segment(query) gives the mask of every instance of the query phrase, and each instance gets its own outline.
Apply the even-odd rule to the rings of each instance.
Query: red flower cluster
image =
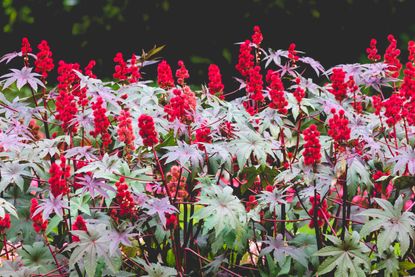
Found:
[[[311,196],[310,197],[310,202],[312,206],[308,212],[311,215],[313,215],[316,208],[318,208],[317,215],[318,216],[317,223],[319,227],[323,226],[326,219],[328,220],[330,218],[330,214],[328,211],[328,207],[327,202],[324,198],[323,202],[320,201],[320,195],[315,196],[317,197]],[[310,228],[314,228],[315,224],[314,220],[312,220],[308,223]]]
[[[407,98],[414,97],[415,97],[415,67],[413,63],[412,62],[408,62],[404,71],[404,75],[403,82],[400,89],[401,94]]]
[[[34,230],[38,233],[42,232],[46,230],[48,225],[48,221],[46,220],[45,222],[43,219],[42,213],[38,213],[35,215],[34,215],[38,207],[38,202],[36,198],[32,198],[31,202],[30,213],[30,218],[31,218],[33,222],[32,226],[33,225]]]
[[[330,92],[335,96],[336,100],[340,101],[340,102],[347,97],[347,89],[348,85],[345,81],[345,72],[340,68],[334,68],[333,71],[332,75],[330,77],[332,84],[331,88],[329,89],[329,93]]]
[[[408,61],[413,62],[415,62],[415,41],[412,41],[412,40],[408,42],[408,50],[409,54],[408,57]]]
[[[224,122],[220,124],[222,125],[219,126],[219,130],[221,134],[221,136],[223,136],[229,139],[233,139],[234,137],[234,127],[233,127],[231,122],[227,121]]]
[[[117,118],[118,122],[118,127],[117,132],[119,141],[124,142],[126,150],[127,155],[130,155],[130,151],[133,151],[135,148],[134,143],[135,137],[133,132],[131,115],[130,114],[128,110],[122,110],[120,114]]]
[[[251,42],[247,39],[245,42],[240,45],[238,63],[235,67],[242,76],[248,76],[250,69],[253,68],[254,64],[254,57],[251,52],[251,45],[250,47]]]
[[[295,43],[291,43],[289,46],[288,51],[288,58],[292,60],[294,63],[298,61],[299,59],[299,57],[297,51],[295,50],[296,46],[296,44]]]
[[[22,44],[21,49],[22,55],[23,57],[27,57],[28,54],[32,52],[32,49],[30,44],[27,38],[25,36],[22,40]]]
[[[340,110],[337,115],[335,108],[330,111],[333,113],[333,117],[329,119],[328,124],[329,127],[328,134],[330,136],[334,139],[337,144],[341,144],[348,141],[350,138],[350,133],[351,131],[349,127],[348,128],[349,123],[348,119],[345,117],[345,113],[344,110]]]
[[[125,182],[125,178],[121,177],[119,181],[115,185],[117,189],[117,193],[115,199],[116,202],[119,206],[118,213],[114,210],[112,210],[112,215],[114,219],[123,218],[136,218],[137,209],[133,198],[131,193],[128,189],[128,185]]]
[[[368,59],[373,62],[375,62],[379,61],[381,57],[378,53],[378,51],[377,46],[376,48],[377,43],[376,39],[371,39],[369,48],[366,49],[366,53],[368,54]]]
[[[254,101],[262,102],[264,101],[264,97],[262,92],[263,86],[263,78],[260,72],[261,69],[260,66],[255,66],[249,70],[247,81],[247,87],[246,89],[249,94],[250,92],[250,98]]]
[[[48,76],[48,72],[52,71],[54,67],[52,56],[52,53],[47,42],[48,41],[43,40],[37,47],[38,47],[39,51],[36,56],[38,57],[35,61],[35,72],[39,73],[43,76],[42,77],[46,79]]]
[[[261,43],[263,40],[263,36],[259,26],[254,26],[254,34],[252,36],[252,41],[255,45],[259,47]]]
[[[108,128],[110,124],[108,117],[106,115],[106,109],[103,105],[103,101],[102,97],[98,97],[95,103],[92,104],[92,107],[94,119],[94,125],[95,129],[91,133],[91,135],[95,137],[99,135],[101,135],[103,146],[104,148],[108,146],[112,141],[111,137],[108,131]]]
[[[182,86],[186,85],[185,84],[185,79],[187,79],[190,77],[188,71],[185,66],[183,61],[179,60],[178,63],[179,69],[176,70],[176,74],[175,75],[177,79],[177,83]]]
[[[297,87],[293,93],[294,96],[299,104],[300,104],[302,100],[305,96],[305,90],[299,86],[297,86]]]
[[[248,200],[246,203],[246,211],[248,212],[256,206],[258,205],[258,201],[256,199],[255,195],[249,195]]]
[[[67,184],[67,180],[70,176],[70,166],[66,164],[66,158],[63,156],[61,156],[60,161],[61,161],[60,165],[55,164],[57,163],[52,163],[51,167],[49,171],[50,177],[48,181],[48,182],[50,186],[50,190],[53,196],[56,197],[67,194],[69,192],[69,188]]]
[[[96,61],[94,60],[90,60],[88,64],[84,69],[84,71],[85,75],[91,78],[95,78],[97,77],[92,71],[92,70],[95,66],[96,65]]]
[[[285,97],[284,92],[284,87],[281,79],[279,73],[275,72],[271,70],[268,70],[266,77],[266,79],[269,85],[269,95],[271,99],[270,108],[275,109],[277,109],[279,113],[283,114],[287,114],[288,110],[287,111],[288,102]]]
[[[375,95],[373,96],[372,97],[372,104],[375,110],[375,115],[380,115],[381,110],[382,106],[382,101],[380,97]]]
[[[169,64],[168,64],[166,60],[163,60],[162,62],[158,64],[157,72],[158,74],[157,79],[158,85],[162,88],[167,90],[173,87],[174,87],[174,81],[171,68]]]
[[[7,228],[8,230],[11,226],[10,214],[9,216],[9,214],[5,214],[4,218],[2,217],[0,217],[0,233],[3,234],[4,234]]]
[[[183,123],[188,123],[193,121],[192,111],[194,107],[191,102],[191,98],[187,94],[183,93],[180,89],[173,89],[173,93],[175,96],[171,98],[169,104],[165,105],[164,110],[168,116],[168,120],[172,122],[177,118]]]
[[[134,83],[138,81],[141,77],[140,73],[139,68],[136,64],[137,63],[137,59],[136,55],[132,54],[130,65],[127,65],[127,62],[123,59],[123,54],[119,52],[120,53],[117,53],[113,60],[113,61],[118,64],[115,66],[115,71],[113,75],[114,78],[119,80],[120,81],[127,81],[130,83]]]
[[[219,67],[215,64],[211,64],[208,69],[208,74],[209,84],[208,82],[209,93],[217,96],[221,99],[223,100],[224,98],[223,94],[224,86],[222,82],[222,78]]]
[[[174,229],[178,226],[177,217],[175,214],[165,214],[166,220],[166,229]]]
[[[194,142],[198,144],[198,148],[203,151],[205,150],[205,146],[201,143],[212,143],[211,130],[209,127],[203,126],[202,127],[196,130],[196,134]]]
[[[304,153],[303,151],[304,161],[305,165],[315,165],[315,164],[320,162],[321,156],[321,152],[320,154],[321,147],[319,139],[320,134],[318,130],[317,129],[316,125],[313,124],[308,127],[310,128],[305,129],[303,133],[305,142],[304,147]]]
[[[401,120],[402,116],[401,117],[401,112],[404,100],[399,94],[395,93],[392,96],[383,102],[383,107],[385,107],[385,111],[384,115],[387,117],[386,122],[389,126],[393,126],[394,125],[399,121]]]
[[[176,197],[179,201],[185,199],[188,195],[188,193],[186,189],[186,177],[180,174],[180,167],[178,166],[172,166],[167,174],[167,178],[170,178],[168,183],[167,184],[169,190],[170,196],[173,200]]]
[[[402,68],[402,64],[401,64],[399,59],[400,51],[397,47],[397,42],[393,35],[389,34],[391,35],[388,35],[388,40],[390,43],[386,50],[385,54],[384,55],[384,62],[390,66],[388,68],[391,73],[391,76],[395,78],[399,76],[400,69]]]
[[[86,232],[88,231],[85,220],[83,218],[81,215],[78,215],[75,221],[72,225],[72,230],[77,230],[86,231]],[[72,238],[73,242],[78,242],[80,241],[78,236],[73,235]]]
[[[156,144],[158,143],[157,134],[155,130],[154,121],[152,117],[148,115],[144,114],[142,114],[138,119],[138,121],[139,133],[143,140],[143,144],[148,147],[152,147]]]

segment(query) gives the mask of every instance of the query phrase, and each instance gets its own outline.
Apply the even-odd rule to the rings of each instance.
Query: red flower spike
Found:
[[[377,43],[376,39],[371,39],[369,48],[366,49],[366,53],[368,54],[368,58],[370,61],[375,62],[379,61],[381,58],[382,57],[378,54],[378,50],[376,46],[377,44]]]
[[[174,87],[174,81],[171,68],[169,64],[168,64],[166,60],[163,60],[162,62],[158,64],[157,72],[158,74],[157,81],[159,86],[164,89],[167,90],[173,87]]]
[[[285,97],[284,91],[284,87],[281,79],[279,73],[275,72],[271,70],[268,70],[266,77],[266,79],[269,85],[269,94],[271,101],[272,102],[268,105],[273,109],[277,109],[279,113],[283,114],[287,114],[288,110],[287,111],[288,102]]]
[[[27,57],[28,54],[32,52],[32,49],[30,44],[27,38],[25,36],[22,40],[22,44],[21,49],[22,55],[23,57]]]
[[[83,218],[81,215],[78,215],[75,221],[72,226],[72,230],[77,230],[86,231],[86,232],[88,231],[85,220]],[[79,237],[78,237],[74,235],[72,237],[73,242],[80,242]]]
[[[224,98],[223,94],[224,86],[222,82],[222,78],[219,67],[215,64],[211,64],[208,69],[208,75],[209,81],[208,86],[209,92],[210,94],[218,96],[219,98],[223,100]]]
[[[54,67],[52,56],[52,53],[47,42],[48,41],[43,40],[37,47],[40,51],[36,54],[37,58],[34,63],[35,65],[35,72],[36,72],[42,75],[42,78],[46,79],[48,76],[48,72],[52,71]]]
[[[333,94],[335,96],[336,100],[340,102],[346,98],[347,96],[347,91],[348,85],[346,81],[345,83],[345,72],[340,68],[334,68],[333,71],[332,75],[330,77],[332,84],[331,89],[330,87],[329,92]]]
[[[129,218],[133,220],[133,219],[137,218],[137,208],[131,193],[128,189],[128,185],[125,182],[125,178],[121,177],[119,181],[115,185],[117,189],[117,193],[115,198],[115,202],[119,205],[119,208],[115,214],[112,214],[115,220],[123,218]]]
[[[138,119],[138,121],[139,133],[143,140],[143,144],[148,147],[151,147],[157,144],[158,142],[157,136],[157,132],[155,130],[154,121],[152,117],[148,115],[144,114],[142,114]]]
[[[251,52],[251,45],[250,47],[251,42],[247,39],[245,42],[240,45],[238,63],[235,67],[242,76],[247,76],[249,72],[254,66],[254,57]]]
[[[10,228],[11,227],[11,223],[10,216],[9,214],[5,214],[5,216],[4,217],[0,217],[0,233],[4,234],[6,230]]]
[[[38,202],[36,198],[31,199],[30,216],[31,220],[32,218],[33,224],[32,223],[34,230],[38,233],[43,232],[47,229],[48,223],[47,219],[45,222],[43,219],[42,213],[39,213],[35,215],[34,214],[38,207]]]
[[[99,135],[101,135],[103,147],[107,147],[112,141],[111,136],[108,131],[108,126],[109,128],[110,124],[108,117],[106,115],[106,108],[102,106],[104,103],[102,97],[98,97],[96,102],[92,104],[93,115],[94,117],[94,125],[95,129],[91,133],[91,135],[95,137]]]
[[[263,40],[263,36],[259,26],[254,26],[254,34],[252,36],[252,41],[258,48]]]
[[[211,130],[209,127],[203,126],[202,127],[196,130],[196,136],[194,142],[198,144],[198,148],[203,151],[205,150],[205,146],[201,143],[212,143]]]
[[[250,94],[250,97],[253,101],[262,102],[264,101],[264,97],[262,92],[263,88],[263,78],[260,72],[261,69],[260,66],[255,66],[249,70],[248,74],[246,91]]]
[[[179,85],[184,86],[185,84],[185,80],[189,78],[190,77],[188,71],[185,66],[183,61],[180,60],[178,63],[179,69],[176,70],[176,74],[177,82]]]
[[[172,94],[176,95],[170,99],[169,104],[165,105],[164,110],[167,115],[168,120],[172,122],[176,119],[179,119],[183,123],[187,124],[193,122],[193,111],[196,105],[195,98],[193,92],[191,92],[189,87],[185,86],[183,89],[183,93],[180,89],[174,89]]]
[[[310,202],[312,206],[309,210],[308,213],[312,215],[314,214],[314,209],[318,208],[317,215],[318,218],[317,221],[318,226],[321,227],[323,226],[325,222],[325,217],[327,220],[330,219],[330,214],[328,211],[328,207],[327,202],[324,198],[323,202],[320,201],[320,196],[318,195],[317,194],[316,199],[314,196],[310,196]],[[312,220],[308,223],[310,228],[314,228],[315,224],[314,220]]]
[[[120,114],[117,118],[118,123],[118,127],[117,132],[119,141],[124,142],[126,149],[127,154],[135,149],[134,143],[135,137],[133,132],[131,115],[130,114],[128,110],[122,110]]]
[[[341,144],[347,142],[350,138],[350,133],[351,131],[349,127],[348,128],[349,122],[347,118],[346,118],[344,114],[344,110],[340,110],[338,114],[337,114],[335,109],[331,112],[333,113],[333,117],[329,119],[328,126],[329,126],[328,135],[332,137],[336,143],[337,144]]]
[[[299,57],[297,51],[295,50],[296,46],[296,44],[295,43],[291,43],[289,46],[288,51],[288,58],[292,60],[294,63],[298,61],[299,59]]]
[[[96,63],[96,61],[94,60],[90,60],[88,64],[84,69],[85,75],[91,78],[94,78],[98,77],[92,72],[93,67],[95,67]]]
[[[389,45],[386,50],[384,56],[384,62],[389,65],[388,69],[390,72],[391,77],[396,78],[399,76],[400,69],[402,68],[402,64],[401,64],[399,59],[400,51],[397,47],[397,42],[393,35],[389,34],[388,37]]]
[[[321,156],[321,152],[320,154],[321,147],[319,139],[320,134],[318,130],[317,129],[316,125],[312,124],[309,128],[305,129],[303,133],[305,142],[304,147],[304,153],[303,151],[304,161],[305,165],[314,165],[320,162]]]
[[[70,166],[66,164],[66,158],[62,155],[60,159],[61,163],[59,165],[55,163],[52,163],[49,173],[50,175],[48,182],[50,186],[50,191],[55,198],[59,196],[60,195],[64,195],[68,193],[69,192],[69,188],[67,184],[67,180],[70,176]]]

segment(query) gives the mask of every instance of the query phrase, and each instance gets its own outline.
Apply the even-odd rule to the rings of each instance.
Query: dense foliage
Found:
[[[209,65],[207,83],[199,91],[188,85],[191,74],[181,60],[174,71],[167,61],[157,61],[152,58],[160,49],[153,49],[138,56],[133,54],[127,59],[119,52],[115,57],[114,81],[102,82],[94,73],[94,60],[83,67],[76,63],[55,62],[49,44],[44,40],[34,50],[25,37],[20,50],[3,56],[0,62],[24,65],[1,76],[0,116],[0,191],[1,276],[298,276],[333,274],[337,276],[395,276],[409,274],[415,267],[413,245],[415,237],[414,193],[415,157],[415,42],[408,43],[409,58],[402,58],[394,36],[388,36],[389,45],[382,58],[374,39],[367,50],[369,64],[343,64],[327,70],[317,61],[307,56],[292,43],[287,50],[263,49],[261,29],[256,26],[251,38],[238,44],[240,49],[236,70],[240,73],[238,91],[229,91],[224,87],[219,66]],[[157,84],[144,80],[145,72],[157,63]],[[53,69],[58,72],[57,85],[50,89],[48,78]],[[240,90],[247,95],[231,101],[225,100]]]

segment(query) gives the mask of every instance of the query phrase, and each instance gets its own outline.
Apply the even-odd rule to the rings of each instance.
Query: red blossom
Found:
[[[96,61],[94,60],[90,60],[88,64],[84,69],[85,75],[91,78],[94,78],[98,77],[92,72],[93,67],[95,67],[96,63]]]
[[[193,117],[192,112],[194,110],[193,99],[191,95],[183,93],[180,89],[174,89],[172,94],[176,95],[170,99],[169,104],[165,105],[164,110],[167,114],[168,120],[172,122],[177,119],[184,123],[188,123],[193,121]]]
[[[9,214],[5,214],[5,216],[4,217],[0,217],[0,233],[5,233],[6,229],[9,229],[11,227],[11,223],[10,216]]]
[[[247,86],[246,90],[250,95],[250,97],[253,101],[262,102],[264,101],[264,98],[262,90],[263,90],[263,78],[260,72],[261,69],[260,66],[255,66],[249,70],[247,81]]]
[[[69,188],[67,184],[67,180],[70,176],[70,166],[66,164],[66,158],[62,155],[60,159],[61,163],[59,165],[53,162],[49,171],[50,177],[48,181],[48,182],[50,186],[50,191],[55,198],[59,196],[60,195],[64,195],[68,193],[69,192]]]
[[[154,121],[152,117],[148,115],[144,114],[142,114],[138,119],[138,121],[139,133],[143,140],[143,144],[148,147],[152,147],[158,143],[157,134],[156,129],[155,131]]]
[[[375,62],[379,61],[381,58],[382,57],[378,54],[378,50],[376,46],[377,44],[377,43],[376,39],[371,39],[369,48],[366,49],[366,53],[368,54],[368,58],[370,61]]]
[[[351,131],[349,127],[348,128],[349,123],[348,119],[345,117],[345,113],[344,110],[340,110],[337,115],[335,108],[331,112],[333,113],[333,117],[329,119],[328,126],[329,126],[328,135],[332,137],[337,144],[341,144],[347,142],[350,138],[350,133]]]
[[[81,215],[78,215],[76,218],[75,222],[72,225],[72,230],[78,230],[87,232],[88,231],[85,220],[83,218]],[[73,235],[72,238],[73,242],[78,242],[80,241],[78,236]]]
[[[45,80],[48,76],[48,72],[52,71],[54,67],[52,56],[52,53],[47,42],[48,41],[43,40],[37,47],[39,51],[36,56],[38,57],[35,61],[35,72],[40,73]]]
[[[101,135],[103,147],[107,147],[112,141],[111,136],[108,131],[108,126],[109,128],[110,124],[108,117],[106,115],[106,109],[103,105],[104,103],[102,97],[98,97],[95,103],[92,104],[92,107],[94,119],[94,125],[95,129],[91,133],[91,135],[95,137],[99,135]]]
[[[288,51],[288,58],[292,60],[294,63],[298,61],[299,59],[299,57],[297,51],[295,50],[296,46],[296,44],[295,43],[291,43],[289,46]]]
[[[304,150],[303,154],[304,160],[305,165],[315,165],[315,164],[320,162],[321,156],[321,152],[320,154],[321,147],[319,139],[320,134],[318,130],[317,129],[316,125],[313,124],[308,127],[310,128],[305,129],[303,133],[305,142],[304,146]]]
[[[249,72],[254,66],[254,57],[251,52],[251,45],[250,47],[251,42],[247,39],[245,42],[240,45],[238,64],[235,66],[238,71],[243,77],[248,76]]]
[[[122,110],[120,114],[117,118],[118,123],[118,127],[117,132],[119,141],[124,142],[126,150],[127,155],[131,155],[129,153],[135,149],[134,143],[135,137],[133,132],[131,115],[130,114],[128,110]]]
[[[328,89],[330,93],[331,93],[335,96],[336,100],[341,102],[343,100],[347,97],[347,92],[348,84],[345,80],[345,72],[340,68],[334,68],[333,71],[332,76],[331,74],[330,79],[332,83],[331,88]]]
[[[266,77],[266,79],[269,84],[269,95],[271,99],[270,108],[275,109],[277,109],[279,113],[283,114],[287,114],[288,110],[287,111],[288,102],[285,97],[284,91],[284,87],[281,79],[279,73],[275,72],[271,70],[268,70]]]
[[[198,144],[198,148],[203,151],[205,150],[205,146],[201,143],[212,143],[211,130],[209,127],[203,126],[196,130],[196,134],[194,142]]]
[[[186,85],[185,84],[185,80],[189,78],[190,77],[188,71],[185,66],[183,61],[180,60],[178,63],[179,68],[176,70],[176,74],[175,75],[177,79],[177,83],[182,86]]]
[[[263,40],[263,36],[261,30],[259,26],[254,26],[254,34],[252,36],[252,41],[258,48]]]
[[[402,116],[401,112],[404,100],[399,94],[395,93],[392,96],[383,102],[383,107],[385,107],[385,111],[384,115],[387,117],[386,122],[389,126],[393,126],[394,125],[399,121],[401,120]]]
[[[133,53],[131,58],[130,65],[127,65],[127,63],[124,59],[122,53],[118,52],[114,58],[113,61],[117,64],[114,69],[115,71],[113,75],[114,78],[119,80],[120,81],[127,81],[130,83],[134,83],[138,81],[141,77],[141,73],[139,72],[139,68],[137,65],[137,58]]]
[[[125,182],[125,178],[121,177],[117,183],[115,185],[117,189],[116,198],[115,196],[115,201],[119,206],[119,208],[116,212],[114,209],[111,215],[114,219],[128,218],[133,219],[137,218],[137,208],[131,193],[129,190],[128,186]]]
[[[208,69],[208,77],[209,81],[208,85],[209,91],[210,94],[218,96],[220,99],[224,99],[223,93],[224,87],[223,83],[222,82],[222,78],[219,67],[215,64],[211,64]]]
[[[27,57],[28,54],[32,52],[32,49],[30,44],[27,38],[25,36],[22,40],[22,44],[21,49],[22,55],[23,57]]]
[[[158,64],[157,72],[158,74],[157,79],[158,85],[162,88],[167,90],[173,87],[174,87],[174,81],[171,68],[169,64],[168,64],[166,60],[163,60],[162,62]]]
[[[34,229],[37,233],[43,232],[47,229],[48,223],[48,221],[43,219],[42,213],[38,213],[35,215],[34,215],[38,207],[38,202],[36,198],[32,198],[31,202],[30,213],[30,217],[34,223],[32,224]]]
[[[167,186],[169,190],[170,196],[173,200],[176,196],[176,199],[180,201],[181,200],[185,199],[188,195],[188,193],[186,189],[186,177],[180,174],[180,167],[178,166],[172,166],[167,174],[168,181]]]
[[[309,210],[308,213],[313,216],[315,208],[318,208],[317,215],[318,218],[317,221],[318,226],[321,227],[323,226],[326,220],[330,219],[330,214],[328,211],[328,207],[327,202],[324,198],[323,202],[320,201],[320,195],[315,196],[317,197],[311,196],[310,197],[310,202],[312,206]],[[314,220],[312,220],[308,223],[310,228],[314,228],[315,224]]]
[[[246,203],[246,211],[248,212],[256,206],[258,205],[258,201],[256,199],[255,195],[249,195],[248,200]]]
[[[399,59],[400,51],[397,47],[397,42],[393,35],[389,34],[388,37],[389,45],[386,50],[384,56],[384,62],[389,65],[388,70],[389,70],[392,77],[397,78],[399,75],[400,69],[402,68],[402,64],[401,64]]]
[[[408,53],[409,51],[408,61],[413,62],[411,63],[415,62],[415,41],[412,41],[412,40],[408,42]]]

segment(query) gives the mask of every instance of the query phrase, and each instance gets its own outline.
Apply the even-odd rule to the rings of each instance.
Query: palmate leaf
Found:
[[[35,275],[37,268],[38,267],[30,267],[22,266],[22,262],[20,258],[18,257],[17,259],[13,261],[5,260],[2,261],[2,265],[0,268],[0,276],[5,277],[29,277]]]
[[[149,202],[144,203],[143,208],[147,209],[146,210],[145,213],[151,216],[158,215],[158,217],[163,225],[164,226],[166,226],[166,218],[165,214],[172,214],[180,212],[172,205],[171,205],[168,197],[165,197],[161,199],[156,198],[152,198]]]
[[[169,267],[164,266],[159,263],[152,263],[148,264],[143,260],[140,258],[134,258],[135,261],[142,265],[147,274],[141,276],[146,277],[168,277],[177,276],[177,272],[176,269]]]
[[[407,170],[411,175],[415,175],[415,151],[411,148],[407,147],[405,150],[399,149],[401,150],[396,150],[399,154],[389,160],[394,164],[393,170],[393,174],[402,174]]]
[[[252,131],[247,130],[239,133],[239,139],[234,140],[231,142],[231,146],[232,152],[236,155],[238,162],[239,167],[243,168],[246,163],[252,154],[253,154],[260,164],[265,164],[268,155],[274,157],[274,152],[272,148],[272,144],[261,136],[259,133]]]
[[[217,237],[224,231],[225,234],[231,230],[235,230],[238,226],[242,225],[243,227],[246,220],[246,211],[240,200],[232,194],[233,191],[231,187],[227,186],[223,188],[215,185],[210,185],[202,188],[200,199],[197,203],[204,206],[193,215],[197,220],[204,219],[204,223],[203,228],[205,232],[214,229],[215,231],[215,236]]]
[[[296,248],[292,246],[287,245],[287,244],[283,239],[282,234],[278,234],[275,238],[267,236],[267,240],[261,242],[268,245],[262,249],[259,256],[263,256],[267,254],[272,253],[274,258],[278,263],[282,267],[285,261],[286,255],[291,257],[305,267],[308,267],[308,263],[306,257],[306,255],[302,249]]]
[[[182,165],[186,164],[189,160],[191,162],[193,166],[198,166],[203,159],[203,158],[199,149],[197,145],[196,144],[190,145],[185,143],[185,142],[177,141],[178,145],[176,146],[172,146],[164,147],[164,149],[169,150],[167,151],[169,152],[162,156],[162,159],[166,158],[165,164],[175,161],[178,161]]]
[[[32,245],[23,245],[22,249],[18,250],[18,254],[22,257],[22,261],[25,266],[37,268],[36,272],[42,274],[47,273],[55,268],[55,266],[52,255],[51,256],[50,252],[43,242],[36,242]]]
[[[7,88],[15,82],[19,91],[24,85],[29,84],[30,87],[35,91],[37,91],[38,87],[38,86],[45,87],[45,85],[38,79],[35,77],[40,77],[41,75],[37,73],[33,73],[31,68],[27,67],[23,67],[21,70],[15,69],[11,69],[12,73],[10,73],[0,76],[3,80],[2,82],[4,82],[3,86],[3,90]]]
[[[24,181],[23,176],[31,176],[31,174],[26,170],[28,166],[27,164],[20,164],[19,161],[12,161],[14,162],[10,162],[1,164],[0,169],[1,175],[0,188],[0,192],[4,191],[9,184],[15,183],[22,191],[24,190],[23,185],[24,185]]]
[[[406,211],[402,212],[403,206],[404,204],[402,196],[399,196],[394,206],[387,200],[375,198],[376,203],[384,210],[376,209],[368,209],[358,214],[361,215],[375,218],[366,223],[362,228],[360,232],[361,236],[364,237],[375,231],[380,231],[377,242],[377,246],[380,253],[381,253],[388,249],[395,241],[399,241],[401,249],[400,254],[403,257],[410,247],[410,242],[415,239],[415,233],[414,229],[415,225],[415,215],[411,212]]]
[[[7,212],[17,218],[18,218],[18,215],[15,207],[10,203],[4,199],[2,198],[0,198],[0,217],[3,218],[4,218],[6,212]]]
[[[334,276],[349,277],[366,277],[370,267],[369,258],[367,254],[370,250],[364,243],[360,242],[360,236],[355,230],[351,235],[346,231],[344,242],[335,236],[325,235],[334,245],[325,247],[319,250],[315,255],[323,257],[327,257],[320,265],[318,269],[318,274],[324,274],[331,273],[335,270]]]
[[[74,268],[75,264],[82,262],[88,277],[92,277],[95,276],[98,260],[103,259],[107,267],[114,273],[118,272],[115,265],[115,260],[118,256],[111,256],[109,249],[110,246],[109,241],[109,233],[105,224],[96,224],[98,225],[88,227],[88,232],[82,231],[71,231],[71,233],[79,238],[80,242],[75,242],[69,245],[69,248],[73,249],[69,262],[70,267]]]

